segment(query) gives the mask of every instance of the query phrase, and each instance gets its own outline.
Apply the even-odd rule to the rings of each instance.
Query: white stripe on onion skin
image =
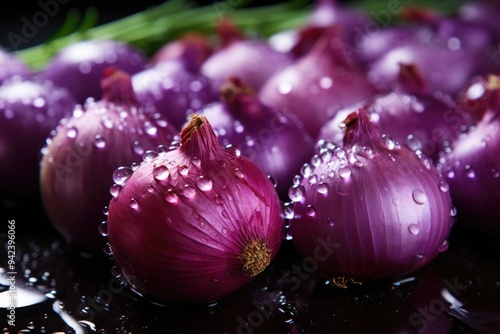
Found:
[[[107,234],[113,259],[130,288],[149,299],[162,303],[209,303],[228,296],[251,281],[257,275],[263,271],[275,257],[284,237],[284,219],[280,200],[273,185],[262,170],[232,147],[226,148],[220,145],[208,119],[195,113],[181,132],[180,143],[168,149],[161,147],[151,152],[129,176],[114,179],[120,182],[119,189],[109,204],[107,222]]]
[[[328,279],[343,277],[335,280],[342,286],[349,282],[362,282],[395,277],[413,272],[431,261],[447,247],[447,240],[453,224],[451,196],[445,187],[439,187],[443,180],[434,165],[428,163],[428,158],[419,156],[383,134],[371,123],[367,112],[361,108],[348,116],[345,121],[345,135],[342,147],[325,144],[303,169],[301,179],[289,191],[295,214],[290,220],[290,231],[294,245],[302,256],[315,258],[319,240],[329,240],[333,248],[327,256],[318,261],[318,270]]]

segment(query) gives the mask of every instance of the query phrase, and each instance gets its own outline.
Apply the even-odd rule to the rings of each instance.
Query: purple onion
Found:
[[[0,48],[0,85],[6,80],[12,78],[10,77],[16,76],[22,79],[30,79],[34,74],[31,68],[20,59],[17,56],[17,55],[2,48]]]
[[[480,121],[467,133],[454,142],[451,150],[440,162],[438,167],[449,185],[452,198],[458,214],[458,221],[479,230],[500,235],[500,209],[498,205],[500,198],[500,159],[499,155],[500,145],[500,77],[491,74],[489,89],[488,107]]]
[[[343,48],[338,39],[336,29],[329,30],[308,54],[283,70],[278,72],[269,79],[259,93],[260,100],[265,104],[296,116],[304,125],[306,129],[313,138],[317,137],[322,126],[341,109],[358,102],[364,101],[377,93],[376,89],[367,79],[365,75],[356,64],[346,59]]]
[[[189,115],[206,104],[218,100],[218,95],[212,80],[203,75],[198,71],[191,71],[182,60],[177,60],[173,59],[163,61],[151,67],[137,73],[132,76],[132,83],[138,100],[148,108],[162,115],[171,122],[173,126],[179,130],[186,124],[189,119]]]
[[[70,44],[59,51],[47,65],[42,69],[38,75],[44,80],[50,80],[57,86],[66,87],[73,95],[77,100],[78,103],[83,104],[88,97],[98,100],[102,98],[102,93],[100,85],[100,81],[103,77],[103,71],[110,66],[114,66],[131,75],[145,69],[149,61],[145,54],[139,49],[121,42],[112,40],[86,40]]]
[[[180,146],[169,151],[165,150],[150,153],[127,179],[120,179],[116,187],[120,190],[109,204],[107,227],[110,249],[117,268],[132,290],[159,303],[207,303],[226,297],[245,285],[266,268],[277,254],[284,236],[284,221],[281,204],[273,185],[262,171],[248,159],[238,154],[233,148],[225,149],[221,146],[208,120],[203,116],[194,114],[181,133]],[[118,169],[116,173],[121,174],[122,170]]]
[[[475,121],[473,116],[459,104],[454,101],[450,96],[439,94],[432,94],[420,74],[417,67],[413,65],[401,65],[400,76],[397,81],[396,87],[389,93],[378,94],[368,101],[363,102],[363,106],[370,116],[370,120],[383,133],[391,137],[413,151],[418,151],[429,157],[433,162],[437,162],[439,158],[450,146],[453,141],[469,129]],[[323,139],[339,145],[343,142],[344,132],[341,126],[348,115],[360,106],[354,105],[340,111],[327,123],[323,126],[317,140]]]
[[[360,282],[394,277],[413,272],[429,263],[441,252],[447,249],[448,243],[447,239],[452,227],[452,204],[448,186],[435,167],[417,154],[402,146],[380,132],[370,120],[367,112],[362,107],[345,119],[346,130],[342,146],[324,145],[302,169],[301,176],[289,191],[290,201],[286,217],[290,218],[290,232],[294,244],[302,256],[316,258],[318,265],[318,270],[335,284],[342,287],[349,282]]]
[[[0,182],[2,186],[1,192],[8,195],[19,194],[39,195],[39,167],[40,151],[44,145],[46,139],[62,118],[70,114],[76,104],[76,102],[66,89],[54,86],[49,82],[37,82],[15,76],[3,82],[0,88],[0,159],[2,163],[0,167]]]
[[[203,64],[201,68],[201,73],[212,80],[217,88],[222,85],[231,77],[238,77],[247,84],[254,90],[259,91],[269,77],[283,69],[294,61],[289,54],[278,51],[272,48],[266,41],[255,38],[238,38],[226,43],[220,48],[215,51]]]
[[[302,165],[307,161],[314,152],[314,142],[298,120],[292,116],[263,104],[253,90],[238,78],[233,78],[221,87],[221,100],[207,105],[199,112],[208,119],[217,135],[220,143],[224,146],[233,145],[240,150],[242,155],[250,159],[267,174],[274,179],[277,184],[276,188],[281,198],[285,199],[294,175],[298,173]]]
[[[47,142],[41,162],[40,182],[42,199],[45,210],[53,225],[69,243],[88,250],[100,250],[105,241],[98,232],[98,227],[105,217],[103,211],[115,190],[111,178],[117,167],[134,163],[150,149],[155,149],[160,145],[169,145],[178,132],[157,114],[146,113],[143,107],[136,101],[131,84],[130,76],[124,72],[115,68],[106,70],[102,82],[103,98],[98,101],[90,100],[83,106],[79,105],[75,107],[71,116],[63,119]]]

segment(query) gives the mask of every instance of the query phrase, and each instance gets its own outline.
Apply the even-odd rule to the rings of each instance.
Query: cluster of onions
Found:
[[[161,303],[208,303],[227,296],[246,284],[267,267],[276,255],[284,236],[284,220],[281,203],[272,183],[258,166],[243,156],[233,147],[225,148],[218,143],[217,137],[207,119],[195,113],[180,134],[180,145],[172,148],[161,146],[155,151],[147,151],[140,165],[133,170],[128,167],[117,169],[114,176],[116,193],[109,204],[107,223],[107,233],[113,258],[122,276],[132,289],[138,293]]]
[[[93,251],[97,250],[101,251],[105,243],[97,231],[104,218],[103,209],[109,202],[114,191],[110,177],[117,167],[132,164],[148,150],[171,142],[179,132],[158,114],[147,113],[142,105],[137,102],[132,87],[130,76],[117,68],[111,67],[106,70],[101,82],[103,98],[99,100],[88,99],[85,105],[76,105],[71,115],[62,119],[60,123],[47,141],[40,164],[40,184],[41,196],[45,210],[52,223],[67,241],[82,248]]]
[[[217,22],[214,37],[192,31],[163,45],[149,58],[142,50],[114,40],[86,40],[62,48],[45,67],[36,73],[9,53],[0,51],[0,159],[2,189],[35,189],[37,184],[49,219],[69,243],[91,250],[100,249],[108,238],[107,250],[130,289],[160,302],[211,302],[231,294],[267,268],[279,250],[288,221],[291,239],[302,256],[316,259],[321,273],[337,285],[405,275],[424,266],[446,249],[455,213],[465,222],[498,232],[499,162],[497,156],[499,133],[498,23],[489,17],[482,23],[475,12],[487,13],[489,6],[464,5],[457,16],[444,16],[427,10],[402,10],[399,23],[381,28],[368,13],[345,7],[333,0],[320,0],[304,25],[266,38],[245,33],[226,17]],[[23,140],[29,134],[34,140]]]

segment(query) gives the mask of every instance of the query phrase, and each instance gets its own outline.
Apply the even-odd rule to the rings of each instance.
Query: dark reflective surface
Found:
[[[277,258],[268,269],[246,287],[213,305],[158,305],[129,291],[113,276],[112,261],[105,253],[89,254],[66,244],[50,224],[38,199],[2,199],[0,235],[2,245],[0,252],[0,305],[1,329],[11,334],[21,330],[32,333],[287,333],[500,333],[500,249],[498,238],[488,236],[456,224],[450,239],[449,249],[420,271],[397,279],[349,286],[346,290],[325,284],[325,279],[312,270],[296,252],[289,240],[285,242]],[[15,220],[17,302],[15,328],[3,325],[8,313],[6,301],[9,289],[7,244],[8,220]]]

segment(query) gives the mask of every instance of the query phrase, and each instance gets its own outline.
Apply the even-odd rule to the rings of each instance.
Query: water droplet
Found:
[[[274,188],[275,187],[276,189],[277,185],[277,181],[273,176],[269,175],[267,176],[268,178],[271,182]]]
[[[105,140],[104,139],[101,135],[96,135],[94,139],[94,145],[98,148],[105,148],[106,144]]]
[[[67,137],[72,139],[76,138],[76,137],[78,133],[78,131],[76,127],[68,127],[66,131],[66,135]]]
[[[121,189],[121,186],[117,184],[113,184],[110,188],[110,194],[114,197],[116,198],[118,195]]]
[[[230,218],[230,217],[227,211],[226,210],[222,210],[221,214],[224,218],[228,219],[226,218]]]
[[[236,133],[242,133],[244,130],[244,126],[240,123],[242,122],[236,121],[235,121],[233,125],[234,129]]]
[[[98,227],[98,231],[102,236],[106,236],[108,235],[107,222],[108,221],[102,221],[100,225]]]
[[[111,119],[108,115],[103,115],[101,119],[101,123],[104,127],[108,129],[112,129],[114,125]]]
[[[225,149],[228,153],[238,157],[241,156],[241,150],[240,150],[235,146],[230,144],[225,146]]]
[[[447,41],[447,46],[450,50],[455,51],[459,50],[461,47],[461,41],[456,37],[450,37]]]
[[[126,181],[132,174],[133,172],[131,168],[125,166],[121,166],[116,169],[113,174],[113,180],[116,184],[121,185],[123,185]]]
[[[329,193],[328,192],[328,184],[327,184],[324,182],[320,182],[318,185],[317,189],[318,193],[325,194]]]
[[[455,173],[454,170],[451,169],[446,173],[447,177],[451,179],[455,177]]]
[[[440,190],[440,191],[444,192],[448,192],[449,191],[449,187],[448,183],[444,182],[446,181],[441,181],[438,186]]]
[[[491,170],[491,172],[494,178],[499,178],[500,176],[500,172],[498,171],[494,168]]]
[[[447,250],[449,246],[449,244],[447,240],[445,239],[439,247],[438,250],[439,252],[443,252]]]
[[[292,91],[293,87],[291,83],[287,82],[283,82],[279,85],[278,92],[282,94],[288,94]]]
[[[327,219],[327,223],[329,227],[334,227],[335,225],[334,220],[333,222],[333,218],[329,217]]]
[[[102,211],[102,213],[106,216],[107,216],[109,211],[109,207],[107,206],[105,206]]]
[[[178,197],[171,188],[166,191],[165,197],[164,197],[167,202],[174,204],[178,202]]]
[[[103,247],[103,252],[107,255],[112,255],[113,253],[111,244],[108,241]]]
[[[418,235],[420,231],[418,225],[416,224],[410,224],[408,227],[409,232],[413,235]]]
[[[314,216],[315,214],[315,210],[314,206],[310,205],[308,205],[305,210],[306,215],[310,216]]]
[[[134,162],[133,162],[130,167],[132,171],[133,171],[137,170],[140,166],[140,163]]]
[[[422,205],[426,203],[427,201],[427,197],[425,193],[419,190],[414,190],[412,194],[412,197],[416,204]]]
[[[392,203],[396,206],[400,205],[399,204],[399,200],[397,198],[393,198],[392,201]]]
[[[190,168],[186,165],[182,165],[184,164],[178,166],[177,170],[179,174],[184,176],[188,175],[189,169]]]
[[[239,168],[234,168],[233,173],[237,178],[243,179],[244,177],[244,175]]]
[[[308,163],[304,163],[306,164],[303,164],[300,170],[301,175],[306,178],[308,178],[311,174],[313,170],[313,167]]]
[[[191,161],[191,162],[194,166],[199,167],[201,166],[201,161],[198,157],[194,157]]]
[[[352,173],[351,169],[347,166],[343,166],[345,167],[341,167],[338,172],[340,177],[342,178],[346,178],[350,177],[351,173]]]
[[[466,176],[469,178],[475,178],[475,172],[473,168],[469,165],[466,165],[465,168],[466,172]]]
[[[384,133],[381,137],[380,142],[381,145],[386,148],[390,150],[393,150],[395,147],[396,146],[394,141],[393,138],[385,134]]]
[[[210,191],[212,188],[212,181],[208,178],[202,175],[203,176],[200,176],[196,182],[196,186],[202,191]]]
[[[135,210],[137,210],[139,207],[137,200],[135,198],[131,198],[129,202],[130,207]]]
[[[316,174],[312,174],[309,178],[308,182],[310,183],[308,184],[316,184],[318,181],[318,176]]]
[[[321,163],[321,157],[320,159],[319,155],[315,154],[311,159],[311,163],[314,167],[318,167]]]
[[[150,162],[159,155],[158,154],[156,151],[151,150],[147,150],[144,154],[143,156],[143,160],[146,162]]]
[[[287,202],[289,203],[285,203],[283,207],[284,213],[284,218],[287,219],[293,219],[294,217],[294,204],[291,202]]]
[[[193,187],[189,185],[185,185],[183,191],[183,195],[188,198],[193,198],[196,194],[196,189]]]
[[[426,258],[425,254],[421,253],[418,253],[416,256],[417,258],[422,260]]]
[[[305,190],[303,186],[299,185],[295,185],[291,187],[288,192],[289,198],[294,202],[300,202],[304,197]]]
[[[161,181],[167,179],[170,174],[168,169],[167,167],[163,165],[159,165],[159,166],[154,167],[152,174],[153,174],[154,179]]]
[[[450,211],[450,215],[451,217],[455,217],[456,216],[458,211],[457,211],[456,207],[453,206]]]

